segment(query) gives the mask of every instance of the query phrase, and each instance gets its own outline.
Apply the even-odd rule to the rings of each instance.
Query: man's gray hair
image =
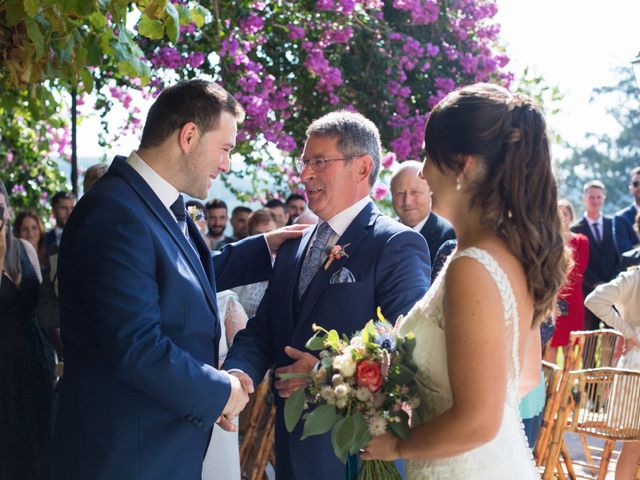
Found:
[[[379,131],[373,122],[361,114],[344,110],[328,113],[313,122],[306,131],[307,138],[314,136],[338,138],[337,147],[341,153],[347,156],[369,155],[373,160],[373,167],[368,181],[372,187],[377,178],[380,169],[381,155],[381,147]]]

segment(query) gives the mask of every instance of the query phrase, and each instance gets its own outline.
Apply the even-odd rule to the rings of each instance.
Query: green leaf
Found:
[[[84,90],[88,95],[92,92],[94,85],[94,81],[93,77],[87,69],[83,68],[79,70],[79,74],[83,84]]]
[[[146,15],[143,14],[138,25],[138,30],[141,35],[150,39],[157,40],[162,38],[164,34],[164,30],[163,25],[161,21],[152,19]]]
[[[87,17],[89,21],[97,30],[101,30],[107,26],[107,19],[105,15],[103,13],[99,12],[95,12]]]
[[[167,34],[169,38],[173,43],[177,43],[179,36],[179,29],[180,25],[179,14],[176,8],[172,3],[168,2],[165,7],[165,11],[167,15],[167,18],[165,22],[165,27]]]
[[[325,348],[325,344],[324,335],[320,335],[316,334],[310,338],[307,342],[305,346],[308,349],[312,351],[319,351],[324,349]]]
[[[277,376],[280,380],[301,379],[299,378],[309,379],[310,375],[309,374],[299,373],[282,373],[277,375]]]
[[[335,407],[330,405],[320,405],[307,416],[304,426],[303,433],[301,439],[303,440],[309,436],[320,435],[325,433],[332,429],[333,425],[335,424],[338,417]]]
[[[39,0],[23,0],[23,3],[24,9],[27,15],[31,17],[35,16],[38,9],[39,4]]]
[[[102,53],[98,39],[94,34],[88,37],[86,44],[87,46],[87,61],[88,65],[93,66],[99,66],[102,62]]]
[[[400,422],[393,422],[388,425],[388,428],[397,436],[403,439],[408,438],[410,429],[409,426],[409,418],[406,412],[402,410],[396,415],[400,417]]]
[[[413,382],[415,379],[415,373],[411,369],[404,365],[400,364],[394,371],[390,373],[389,377],[394,383],[401,384],[405,384]]]
[[[353,433],[353,439],[350,443],[350,454],[355,454],[362,448],[369,444],[372,438],[368,430],[367,424],[363,417],[359,412],[352,415],[353,419],[352,423]]]
[[[305,398],[305,392],[303,388],[296,391],[289,397],[285,401],[284,414],[286,427],[288,432],[292,432],[300,418],[304,408]]]
[[[25,24],[28,36],[34,45],[37,56],[43,55],[44,51],[44,37],[41,32],[37,22],[31,18],[25,18]]]
[[[331,330],[326,337],[325,344],[329,347],[335,350],[339,349],[340,340],[339,333],[335,330]]]
[[[198,5],[190,10],[192,20],[193,20],[198,28],[200,28],[210,19],[211,15],[210,11],[201,5]]]
[[[335,423],[332,432],[331,440],[335,455],[344,463],[346,463],[349,453],[349,443],[352,437],[351,433],[352,431],[352,417],[348,416],[340,419]]]
[[[26,14],[21,0],[6,0],[5,6],[6,16],[6,27],[14,27],[23,20]]]

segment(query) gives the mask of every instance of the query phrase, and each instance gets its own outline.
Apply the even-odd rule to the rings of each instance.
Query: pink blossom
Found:
[[[248,34],[254,34],[263,29],[264,27],[264,21],[262,17],[252,12],[248,17],[240,21],[240,29]]]
[[[12,151],[8,151],[6,155],[6,160],[8,164],[14,163],[13,162],[14,158],[14,154]]]
[[[305,32],[304,28],[298,27],[290,23],[290,24],[286,25],[289,30],[289,32],[288,37],[292,40],[301,39],[305,38]]]
[[[390,168],[392,165],[396,160],[396,156],[394,152],[388,152],[387,154],[382,157],[381,162],[382,167],[386,169]]]
[[[374,200],[379,201],[383,199],[388,195],[389,189],[385,184],[381,183],[378,183],[374,186],[372,194]]]

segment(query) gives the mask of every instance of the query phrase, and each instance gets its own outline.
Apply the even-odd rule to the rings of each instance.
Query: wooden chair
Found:
[[[543,480],[553,479],[555,474],[564,476],[559,460],[562,448],[564,431],[573,431],[582,435],[605,439],[599,466],[594,463],[595,457],[587,458],[588,462],[578,462],[565,458],[565,465],[569,471],[573,471],[573,466],[578,465],[590,470],[598,480],[605,479],[613,450],[616,441],[640,440],[640,371],[611,368],[592,369],[571,371],[566,374],[567,380],[561,394],[560,405],[556,422],[553,426],[549,448],[544,471]],[[574,473],[569,477],[576,478]]]
[[[250,409],[240,443],[240,459],[242,478],[249,480],[267,480],[265,471],[269,461],[275,467],[274,445],[275,441],[275,407],[270,386],[270,375],[259,384],[254,394],[255,399]]]
[[[561,396],[566,386],[568,372],[582,367],[585,363],[583,359],[588,359],[588,364],[603,367],[614,367],[622,352],[623,338],[622,333],[608,329],[601,329],[592,331],[580,331],[572,332],[564,361],[564,365],[562,369],[556,365],[548,362],[543,362],[547,395],[541,428],[534,450],[534,457],[539,468],[546,465],[549,451],[553,427],[557,423]],[[570,479],[575,478],[569,454],[562,440],[558,448],[564,458]],[[589,454],[585,438],[582,437],[585,455]],[[564,478],[564,473],[561,468],[557,468],[559,477]],[[571,409],[572,405],[566,407]]]

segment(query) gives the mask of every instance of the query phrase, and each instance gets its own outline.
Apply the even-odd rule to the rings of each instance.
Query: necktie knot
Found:
[[[176,218],[178,222],[186,222],[186,213],[184,201],[182,195],[179,195],[177,199],[171,204],[170,209]]]

